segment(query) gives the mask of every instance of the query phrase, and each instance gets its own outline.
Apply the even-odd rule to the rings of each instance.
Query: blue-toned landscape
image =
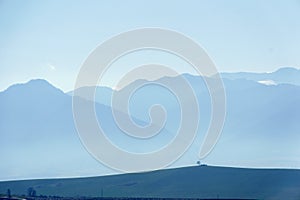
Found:
[[[201,162],[208,164],[208,166],[196,166],[198,147],[203,136],[206,127],[200,127],[198,135],[190,149],[175,163],[169,167],[195,166],[191,168],[169,169],[154,173],[154,179],[151,173],[80,179],[48,179],[44,181],[40,178],[75,177],[115,174],[116,172],[100,164],[89,155],[80,142],[72,117],[72,105],[71,92],[65,93],[43,79],[33,80],[26,83],[14,85],[0,93],[1,117],[1,180],[39,179],[37,181],[7,182],[1,182],[0,187],[5,194],[5,188],[10,188],[18,194],[26,194],[26,188],[31,187],[37,188],[40,194],[51,195],[66,196],[80,195],[81,191],[83,196],[98,196],[101,187],[107,188],[107,195],[147,197],[176,197],[177,193],[182,197],[198,197],[205,198],[213,195],[214,187],[223,189],[217,189],[219,195],[226,197],[258,198],[271,197],[278,187],[283,190],[278,192],[279,196],[285,195],[291,190],[292,197],[299,197],[299,170],[290,170],[299,168],[299,153],[300,89],[300,70],[292,68],[283,68],[275,72],[264,74],[251,74],[246,77],[241,73],[226,73],[222,74],[226,90],[227,100],[227,115],[222,136],[211,154]],[[130,150],[134,152],[145,152],[161,146],[173,136],[177,123],[171,123],[177,120],[180,113],[171,95],[158,95],[165,90],[157,86],[148,86],[130,100],[134,102],[132,108],[132,117],[139,123],[148,123],[147,112],[138,106],[159,103],[164,105],[169,116],[161,138],[154,138],[142,144],[127,136],[120,134],[113,120],[109,102],[113,90],[106,87],[97,87],[96,104],[96,109],[103,127],[112,133],[109,137],[124,149],[130,141]],[[209,98],[203,78],[186,74],[183,75],[195,89],[199,102],[201,122],[209,122],[210,114]],[[181,176],[186,177],[186,184],[192,184],[192,187],[187,186],[191,191],[186,193],[179,190],[179,185],[184,181]],[[210,166],[227,166],[267,169],[246,169],[214,167]],[[154,182],[165,182],[170,190],[158,187]],[[235,192],[234,188],[243,183],[245,191]],[[176,85],[176,77],[162,78]],[[150,184],[152,189],[143,190],[137,188],[144,188],[143,184]],[[81,186],[81,181],[87,182],[91,189]],[[74,190],[70,184],[75,184],[79,181],[78,189]],[[264,184],[264,191],[255,184]],[[273,84],[261,83],[266,79]],[[212,191],[204,195],[203,191]],[[163,174],[168,179],[156,174]],[[222,183],[228,181],[229,185]],[[154,191],[152,195],[148,190]],[[255,191],[252,196],[250,191]],[[208,182],[214,185],[204,184]],[[198,190],[198,185],[202,190]]]
[[[300,200],[300,192],[300,4],[299,0],[208,1],[200,0],[175,1],[167,0],[138,1],[56,0],[0,0],[0,200],[168,200],[183,199],[194,200],[233,199]]]

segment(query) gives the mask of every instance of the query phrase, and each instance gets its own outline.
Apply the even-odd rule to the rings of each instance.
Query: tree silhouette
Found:
[[[29,187],[27,190],[28,195],[29,197],[33,197],[36,196],[36,189],[35,191],[33,187]]]
[[[9,188],[7,191],[7,196],[10,200],[11,196],[11,190]]]
[[[33,190],[32,195],[34,198],[36,195],[36,190]]]

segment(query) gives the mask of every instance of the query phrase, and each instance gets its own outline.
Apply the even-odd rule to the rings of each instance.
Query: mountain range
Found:
[[[85,149],[81,143],[74,124],[72,110],[72,97],[73,91],[65,93],[44,80],[37,79],[23,84],[13,85],[0,93],[0,180],[54,177],[65,177],[92,176],[118,173],[96,161]],[[300,135],[300,75],[299,70],[292,68],[283,68],[272,73],[225,73],[221,74],[224,83],[226,95],[227,114],[222,134],[219,141],[213,150],[202,162],[214,165],[246,167],[295,168],[300,168],[300,151],[299,147]],[[138,124],[146,124],[151,122],[148,113],[148,107],[154,104],[159,104],[163,105],[168,115],[165,125],[159,136],[146,141],[135,140],[123,134],[115,124],[110,103],[113,93],[127,90],[142,82],[151,82],[144,80],[137,80],[119,91],[115,91],[106,87],[97,87],[96,96],[96,112],[100,122],[111,140],[122,148],[134,152],[148,152],[164,146],[175,135],[180,122],[180,107],[175,97],[164,88],[154,85],[150,85],[139,90],[130,99],[129,106],[131,118]],[[198,155],[200,147],[210,122],[211,112],[210,97],[202,77],[184,74],[182,76],[189,82],[195,92],[200,110],[200,124],[197,137],[188,151],[170,167],[194,165],[198,159]],[[178,84],[178,77],[164,77],[159,80],[170,83],[180,88]],[[92,99],[81,99],[86,102]],[[81,88],[81,90],[88,90],[88,88]]]
[[[227,73],[221,73],[222,77],[225,78],[233,80],[240,79],[244,79],[256,81],[260,81],[264,83],[264,80],[268,85],[268,83],[277,84],[285,84],[300,85],[300,80],[299,78],[300,74],[300,70],[292,67],[284,67],[286,68],[281,68],[273,72],[256,73],[252,72],[247,72]],[[268,82],[265,81],[270,81]]]

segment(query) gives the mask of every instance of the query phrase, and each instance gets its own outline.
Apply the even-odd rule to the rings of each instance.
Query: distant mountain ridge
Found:
[[[15,85],[0,93],[0,158],[2,162],[0,166],[0,180],[30,178],[59,177],[90,176],[115,173],[92,158],[83,147],[77,133],[73,119],[72,108],[72,97],[53,86],[45,80],[34,80],[27,83]],[[227,99],[227,116],[223,132],[219,141],[209,156],[203,160],[207,163],[224,166],[275,167],[300,168],[300,151],[299,147],[300,135],[300,86],[291,84],[282,84],[267,86],[256,81],[243,78],[230,79],[224,77],[224,82]],[[163,88],[155,86],[150,86],[138,91],[133,96],[129,103],[131,116],[136,123],[149,123],[148,107],[154,103],[162,104],[168,113],[166,125],[159,137],[144,141],[134,140],[122,133],[114,123],[110,105],[112,90],[108,88],[97,88],[96,97],[96,112],[102,116],[100,121],[109,135],[110,139],[119,146],[134,152],[152,150],[165,145],[176,133],[180,120],[180,109],[175,98]],[[198,160],[199,149],[210,121],[211,107],[209,94],[201,77],[184,74],[183,77],[192,85],[199,103],[200,113],[200,124],[197,137],[191,147],[172,167],[192,165]],[[176,86],[178,77],[165,77],[160,81],[168,81]],[[138,83],[134,82],[124,89],[128,89]]]
[[[226,73],[221,73],[221,77],[233,80],[240,79],[244,79],[256,81],[272,80],[273,81],[277,84],[285,84],[300,85],[300,69],[298,69],[291,67],[284,67],[286,68],[281,68],[273,72],[264,73],[246,72]]]

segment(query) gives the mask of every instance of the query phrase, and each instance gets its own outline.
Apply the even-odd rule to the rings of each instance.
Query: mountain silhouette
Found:
[[[98,162],[86,151],[80,140],[74,123],[72,109],[72,91],[68,93],[63,92],[46,81],[37,79],[23,84],[17,84],[12,86],[0,93],[0,157],[2,162],[0,166],[0,179],[15,179],[53,177],[91,176],[95,175],[117,173]],[[211,153],[202,161],[210,164],[228,166],[299,168],[299,151],[300,109],[300,87],[296,84],[286,84],[268,85],[262,84],[248,78],[228,78],[223,78],[227,99],[227,114],[222,134],[219,141]],[[134,139],[123,133],[114,122],[110,103],[113,92],[123,92],[146,80],[139,80],[118,91],[107,88],[98,87],[96,93],[96,112],[100,124],[110,140],[118,146],[129,151],[140,153],[152,151],[161,148],[174,138],[180,125],[180,106],[175,96],[165,88],[151,84],[136,91],[129,102],[130,116],[134,122],[142,126],[151,123],[148,110],[153,104],[161,104],[165,109],[167,114],[165,126],[157,137],[146,140]],[[193,165],[198,159],[198,154],[211,118],[211,107],[210,96],[202,77],[185,74],[183,76],[190,84],[195,92],[200,110],[200,122],[197,136],[193,144],[187,152],[170,167]],[[170,83],[179,88],[177,77],[163,77],[160,81]],[[273,73],[280,73],[292,71],[296,69],[283,69]],[[267,80],[267,76],[256,80]],[[119,112],[121,117],[127,114]],[[92,101],[86,98],[81,101]]]

